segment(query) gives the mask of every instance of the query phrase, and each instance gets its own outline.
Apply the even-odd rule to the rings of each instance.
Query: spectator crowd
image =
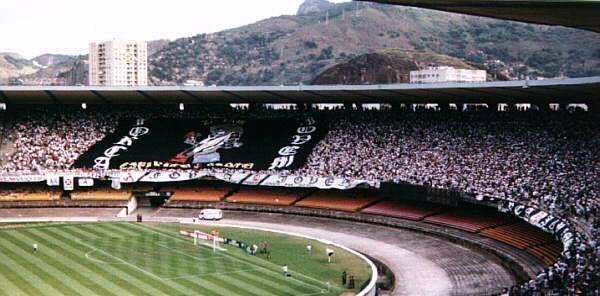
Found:
[[[527,283],[510,291],[511,295],[600,295],[600,247],[598,243],[598,209],[600,186],[600,123],[588,114],[571,114],[564,112],[450,112],[332,111],[272,111],[261,109],[254,111],[217,110],[171,111],[139,108],[135,111],[117,110],[99,110],[92,112],[77,110],[39,110],[16,112],[0,122],[0,133],[4,139],[0,151],[0,173],[17,173],[23,171],[47,171],[69,169],[76,159],[115,128],[120,117],[162,117],[191,118],[203,116],[245,116],[252,117],[271,116],[275,113],[285,116],[300,116],[308,112],[329,122],[329,132],[317,145],[302,168],[286,173],[328,177],[340,177],[382,181],[403,182],[436,188],[454,190],[474,195],[483,195],[530,204],[569,220],[585,234],[585,238],[566,251],[558,262]]]
[[[60,113],[55,113],[40,111],[33,111],[15,116],[14,121],[5,125],[4,135],[5,134],[1,168],[0,172],[9,173],[16,173],[24,171],[53,171],[69,169],[77,158],[108,133],[112,132],[115,127],[115,115],[108,113],[99,113],[95,114],[70,112]]]

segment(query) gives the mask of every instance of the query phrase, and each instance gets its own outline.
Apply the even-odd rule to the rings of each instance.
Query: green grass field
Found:
[[[309,240],[260,231],[225,228],[219,229],[220,235],[252,244],[267,240],[272,257],[268,260],[263,255],[249,256],[241,249],[231,246],[221,246],[224,250],[213,253],[212,248],[204,245],[194,246],[193,239],[178,234],[180,229],[209,231],[213,228],[184,226],[172,224],[102,223],[72,224],[0,224],[0,295],[79,295],[83,296],[106,295],[216,295],[232,296],[307,295],[336,295],[358,291],[361,285],[369,279],[370,270],[367,264],[359,258],[346,251],[336,248],[333,263],[327,263],[324,244],[311,241],[313,254],[308,256],[305,247]],[[350,291],[341,285],[341,273],[344,269],[356,277],[356,288]],[[292,277],[283,277],[281,270],[281,264],[288,264]],[[39,244],[39,251],[34,253],[32,249],[33,242]]]

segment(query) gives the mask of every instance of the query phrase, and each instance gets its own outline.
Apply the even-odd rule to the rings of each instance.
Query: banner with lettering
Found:
[[[60,176],[56,174],[49,174],[47,177],[46,182],[47,186],[60,186]]]
[[[41,174],[35,174],[13,175],[1,175],[0,173],[0,183],[28,183],[41,182],[45,180],[46,180],[47,183],[47,178],[45,175]]]
[[[90,187],[94,186],[94,179],[92,178],[78,178],[78,186],[81,187]]]
[[[159,119],[153,120],[123,120],[115,131],[93,146],[75,162],[74,168],[81,168],[99,170],[119,169],[124,170],[151,170],[172,169],[183,170],[190,169],[197,170],[207,168],[223,168],[241,170],[283,170],[296,169],[305,163],[307,157],[317,143],[326,134],[326,125],[312,118],[302,119],[262,119],[240,120],[216,119],[192,120]]]

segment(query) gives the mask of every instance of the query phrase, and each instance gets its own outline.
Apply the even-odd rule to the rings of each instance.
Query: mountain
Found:
[[[513,77],[570,77],[598,75],[600,67],[600,34],[575,29],[534,25],[416,8],[368,3],[351,2],[332,5],[327,11],[304,15],[289,15],[271,18],[249,25],[212,34],[204,34],[174,40],[150,57],[151,81],[155,84],[179,84],[187,80],[203,80],[206,84],[231,85],[269,85],[310,83],[326,69],[360,55],[390,48],[424,51],[455,57],[474,63],[483,65],[492,72],[503,72]],[[581,46],[582,42],[590,46]]]
[[[53,54],[45,54],[32,58],[31,61],[37,66],[41,68],[43,68],[54,65],[55,64],[61,63],[71,58],[72,57],[67,55]]]
[[[163,48],[164,47],[171,41],[167,39],[158,39],[160,40],[156,40],[148,41],[147,44],[148,55],[150,56],[152,55]]]
[[[336,5],[326,0],[306,0],[306,1],[302,3],[298,10],[297,15],[306,15],[325,12],[333,6]]]
[[[34,73],[40,69],[31,61],[26,59],[18,54],[14,53],[0,53],[0,84],[6,84],[13,77]]]
[[[287,15],[271,18],[230,30],[181,38],[172,41],[158,40],[149,43],[149,80],[153,85],[170,85],[181,84],[188,80],[202,80],[208,85],[258,85],[309,84],[327,69],[359,56],[387,49],[396,49],[423,52],[457,58],[470,63],[482,65],[492,73],[503,73],[510,77],[575,77],[600,75],[600,34],[576,29],[535,25],[407,7],[360,2],[330,3],[324,0],[307,0],[300,8],[297,15]],[[51,63],[42,59],[35,61],[40,67],[28,60],[7,58],[14,62],[7,65],[6,57],[0,57],[0,83],[5,83],[9,77],[32,78],[25,83],[40,84],[84,83],[87,75],[86,56],[66,59],[55,57]],[[413,55],[415,59],[426,58],[421,55]],[[418,65],[427,61],[415,60]]]
[[[87,76],[88,66],[87,55],[83,56],[49,55],[45,53],[40,60],[38,56],[31,60],[43,66],[43,67],[34,73],[26,75],[21,75],[19,78],[19,84],[30,85],[86,85],[88,77]]]
[[[339,84],[377,84],[410,83],[410,71],[423,69],[433,65],[441,65],[450,66],[463,69],[480,69],[489,70],[482,65],[475,64],[461,59],[429,52],[397,49],[388,49],[366,54],[354,58],[346,62],[335,65],[325,70],[314,79],[311,84],[316,85]],[[487,80],[496,80],[498,76],[491,72]],[[506,79],[506,77],[500,77],[500,79]]]

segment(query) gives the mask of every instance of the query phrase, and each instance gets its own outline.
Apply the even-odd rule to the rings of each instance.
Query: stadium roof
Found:
[[[183,103],[190,104],[213,103],[320,103],[371,102],[394,103],[492,103],[497,102],[520,103],[585,103],[597,106],[600,101],[600,77],[543,80],[501,81],[497,82],[471,83],[401,84],[371,85],[257,86],[191,87],[179,86],[157,87],[99,87],[23,86],[0,86],[0,101],[10,105],[33,104],[78,104],[82,103],[95,104],[172,104]]]
[[[366,1],[411,6],[482,16],[541,24],[566,26],[600,32],[600,1],[592,0],[359,0]]]

